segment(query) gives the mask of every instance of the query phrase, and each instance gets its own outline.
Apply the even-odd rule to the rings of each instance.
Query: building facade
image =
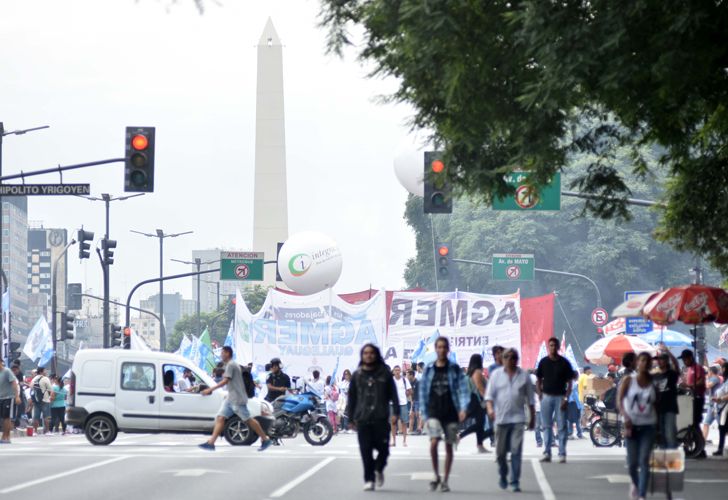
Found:
[[[2,238],[2,268],[7,278],[10,296],[11,330],[15,340],[19,340],[14,334],[20,334],[23,340],[35,321],[29,317],[28,304],[27,275],[27,240],[28,236],[27,197],[4,197],[2,201],[2,222],[1,226]]]

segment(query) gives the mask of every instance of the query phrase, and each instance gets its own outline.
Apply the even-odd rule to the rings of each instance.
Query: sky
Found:
[[[407,193],[396,180],[392,165],[396,151],[412,141],[407,122],[412,113],[405,105],[379,104],[376,97],[389,93],[397,86],[394,80],[371,79],[351,51],[342,58],[325,54],[325,31],[317,26],[318,0],[206,0],[202,16],[192,0],[0,0],[0,118],[8,131],[50,124],[51,129],[4,138],[3,175],[123,156],[125,126],[156,126],[155,193],[111,204],[111,238],[118,241],[111,278],[112,295],[124,298],[135,283],[159,275],[158,240],[130,233],[130,229],[154,233],[156,228],[172,233],[194,230],[193,234],[165,240],[165,274],[182,273],[190,269],[169,259],[191,260],[192,250],[218,247],[252,249],[256,62],[255,46],[269,16],[283,42],[288,188],[289,234],[309,229],[323,232],[338,242],[343,256],[343,272],[335,290],[341,293],[381,287],[394,290],[404,286],[403,271],[407,259],[415,255],[414,235],[402,219]],[[71,236],[82,226],[103,236],[104,204],[75,197],[29,197],[29,221],[68,229]],[[64,173],[65,183],[90,183],[92,195],[123,195],[123,164],[118,163]],[[71,247],[68,280],[101,292],[101,268],[96,260],[79,261],[76,247]],[[164,292],[179,292],[191,299],[192,279],[167,282]],[[28,179],[28,183],[59,183],[58,174]],[[156,284],[141,289],[137,299],[156,293]]]

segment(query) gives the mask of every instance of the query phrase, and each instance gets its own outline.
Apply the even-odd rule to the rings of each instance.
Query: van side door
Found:
[[[159,430],[159,409],[160,405],[158,390],[161,383],[157,376],[156,362],[145,360],[136,360],[132,358],[120,358],[117,365],[118,389],[116,398],[117,420],[121,430],[155,431]]]

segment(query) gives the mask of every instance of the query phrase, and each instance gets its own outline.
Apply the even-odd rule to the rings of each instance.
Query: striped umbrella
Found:
[[[630,335],[617,335],[609,337],[605,337],[598,340],[585,350],[585,358],[591,363],[599,365],[607,365],[613,363],[620,364],[623,356],[629,352],[639,353],[646,352],[654,356],[657,350],[639,337]]]

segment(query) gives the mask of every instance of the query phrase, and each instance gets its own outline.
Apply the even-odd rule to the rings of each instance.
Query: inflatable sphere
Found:
[[[342,269],[342,257],[339,247],[335,241],[323,233],[310,231],[296,233],[288,239],[281,248],[278,258],[278,269],[284,283],[293,291],[302,295],[311,295],[333,287],[339,279]]]

